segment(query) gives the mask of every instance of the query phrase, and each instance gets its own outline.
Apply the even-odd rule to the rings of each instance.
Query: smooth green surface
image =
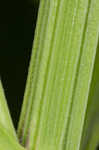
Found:
[[[95,121],[95,124],[94,124],[92,132],[88,143],[85,150],[99,150],[97,149],[96,149],[99,144],[99,115],[98,115]]]
[[[86,24],[85,40],[83,45],[82,54],[80,62],[79,70],[77,80],[76,88],[73,101],[74,101],[72,105],[71,117],[70,121],[67,141],[66,148],[68,150],[68,149],[79,150],[81,142],[81,139],[83,131],[85,115],[87,110],[88,97],[89,95],[91,83],[93,71],[93,68],[95,60],[95,56],[97,48],[98,39],[99,33],[99,1],[97,0],[91,0],[89,4],[89,9],[88,16]]]
[[[96,135],[97,138],[99,135],[99,133],[96,131],[99,131],[99,125],[98,121],[99,117],[99,40],[98,42],[97,52],[96,56],[94,68],[92,82],[91,84],[89,97],[88,102],[88,106],[86,115],[86,119],[85,120],[83,134],[82,139],[81,150],[85,150],[83,149],[87,150],[88,144],[90,141],[90,146],[94,144],[96,145],[93,146],[95,146],[97,145],[93,142],[92,143],[91,136],[92,134]],[[97,126],[97,130],[94,130],[94,126]],[[97,142],[98,142],[99,145],[99,137]],[[95,150],[95,149],[96,148],[92,149]]]
[[[8,133],[6,129],[0,124],[0,150],[26,150],[24,148],[19,145],[10,133]]]
[[[4,92],[1,81],[0,82],[0,124],[2,124],[4,128],[6,128],[8,132],[12,135],[15,140],[17,140],[17,139],[14,127],[13,126],[9,111],[6,99],[4,93]]]
[[[85,119],[88,106],[88,99],[90,91],[96,54],[96,50],[98,41],[99,29],[99,0],[46,0],[41,0],[40,5],[34,43],[33,48],[26,88],[24,98],[23,106],[20,119],[18,131],[18,136],[21,140],[23,145],[25,145],[30,150],[79,150],[82,142],[82,138],[84,127]]]

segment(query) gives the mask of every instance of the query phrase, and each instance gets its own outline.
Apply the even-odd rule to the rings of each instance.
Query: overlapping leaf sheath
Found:
[[[23,145],[25,145],[30,150],[79,150],[80,148],[83,130],[84,126],[84,122],[87,109],[88,99],[92,77],[95,59],[96,53],[96,49],[98,41],[99,29],[99,0],[41,0],[40,5],[37,24],[33,49],[30,65],[29,72],[26,89],[24,97],[24,101],[18,131],[18,135]]]

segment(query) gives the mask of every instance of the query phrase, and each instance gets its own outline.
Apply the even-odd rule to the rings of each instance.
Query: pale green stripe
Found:
[[[83,129],[84,122],[88,99],[90,87],[92,76],[93,68],[95,59],[97,44],[98,40],[99,28],[99,1],[97,0],[91,0],[89,8],[89,12],[88,17],[86,31],[85,38],[82,51],[82,55],[81,58],[80,63],[77,80],[76,87],[73,100],[71,117],[70,120],[69,129],[67,137],[66,150],[71,149],[75,150],[79,150],[80,146],[82,133]]]

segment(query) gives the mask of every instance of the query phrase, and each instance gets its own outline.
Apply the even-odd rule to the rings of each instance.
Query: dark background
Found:
[[[27,76],[28,68],[30,57],[32,46],[36,21],[38,8],[39,4],[28,0],[23,2],[24,1],[15,1],[17,0],[12,1],[8,0],[10,1],[4,1],[1,3],[0,1],[0,77],[2,81],[6,96],[10,110],[13,121],[16,128],[17,128],[17,125],[20,113],[23,98],[26,80]]]

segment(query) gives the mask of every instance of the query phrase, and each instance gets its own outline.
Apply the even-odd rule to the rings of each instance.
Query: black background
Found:
[[[2,81],[8,103],[13,121],[16,128],[17,128],[17,125],[20,113],[23,98],[25,86],[27,75],[28,68],[30,57],[35,29],[37,14],[39,4],[38,3],[27,0],[28,1],[20,1],[12,0],[14,1],[8,0],[10,1],[4,1],[0,2],[0,77]]]

